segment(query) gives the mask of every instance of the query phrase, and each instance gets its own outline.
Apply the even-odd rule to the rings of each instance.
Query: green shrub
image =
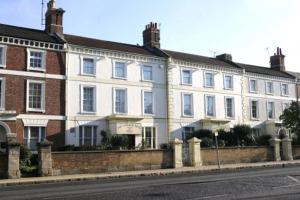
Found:
[[[167,143],[162,143],[164,144],[160,144],[160,149],[165,150],[171,150],[172,149],[172,145],[171,145]]]
[[[249,125],[245,125],[244,124],[240,125],[235,125],[233,129],[233,134],[237,141],[237,145],[241,145],[243,146],[251,143],[251,135],[252,131],[250,126]]]
[[[19,167],[21,174],[22,177],[28,177],[37,176],[38,174],[38,155],[36,154],[32,154],[31,152],[26,146],[22,145],[20,147],[20,167]]]
[[[214,144],[214,142],[212,138],[204,137],[200,140],[202,140],[201,145],[203,147],[212,147]]]
[[[265,134],[260,136],[259,136],[255,138],[257,145],[261,146],[265,146],[269,145],[269,141],[272,137],[271,135]]]
[[[212,131],[207,129],[200,129],[195,131],[191,134],[191,138],[194,137],[199,138],[197,139],[207,138],[211,138],[212,140],[213,136]]]

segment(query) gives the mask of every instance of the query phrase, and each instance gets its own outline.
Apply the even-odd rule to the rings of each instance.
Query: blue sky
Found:
[[[165,49],[180,51],[208,56],[214,56],[214,54],[231,53],[234,61],[265,66],[269,66],[269,55],[273,54],[277,46],[281,47],[286,57],[286,63],[287,69],[300,72],[300,62],[298,58],[300,54],[300,0],[294,0],[184,0],[87,0],[83,1],[77,0],[57,0],[57,7],[61,7],[66,10],[64,21],[65,33],[87,36],[101,39],[134,44],[142,44],[142,32],[146,24],[151,21],[161,23],[161,46]],[[0,16],[0,23],[41,29],[41,0],[0,0],[1,9]]]

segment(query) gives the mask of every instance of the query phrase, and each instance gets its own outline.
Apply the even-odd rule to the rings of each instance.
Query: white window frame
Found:
[[[285,96],[285,97],[289,96],[289,84],[287,83],[281,83],[281,96]],[[286,85],[287,87],[287,94],[284,94],[283,91],[283,85]]]
[[[269,95],[273,95],[274,93],[274,83],[271,81],[265,81],[265,93]],[[272,91],[270,92],[268,92],[268,83],[271,83],[272,85]]]
[[[144,64],[142,65],[141,66],[141,71],[142,81],[149,82],[153,82],[154,78],[154,69],[153,71],[154,67],[152,65]],[[144,67],[151,67],[152,76],[150,80],[144,78]]]
[[[127,61],[119,60],[114,60],[113,63],[113,78],[118,79],[128,80],[127,79],[127,75],[128,75],[127,71],[127,67],[128,63]],[[125,70],[124,68],[125,77],[120,77],[116,76],[115,71],[116,73],[115,67],[116,69],[116,63],[124,63]]]
[[[214,95],[205,95],[204,108],[205,106],[205,116],[211,118],[217,117],[216,116],[216,96]],[[214,102],[213,107],[214,105],[213,110],[213,115],[208,115],[207,112],[207,97],[213,97],[214,98]]]
[[[97,110],[97,87],[95,85],[81,84],[80,87],[80,112],[83,114],[96,114]],[[84,111],[83,108],[83,104],[84,92],[83,92],[86,87],[90,88],[94,88],[94,93],[93,106],[94,110],[92,111]]]
[[[28,131],[26,140],[27,144],[27,148],[30,149],[30,145],[31,133],[31,129],[32,127],[36,127],[39,128],[39,135],[37,139],[38,139],[38,142],[41,142],[42,141],[42,137],[41,138],[42,132],[42,128],[44,128],[45,132],[45,138],[43,138],[44,139],[48,138],[47,137],[47,132],[46,127],[42,126],[24,126],[23,133],[23,137],[25,141],[25,127],[27,127]]]
[[[6,60],[7,46],[5,45],[0,45],[0,48],[4,48],[3,49],[2,59],[3,63],[0,63],[0,68],[6,68]]]
[[[255,121],[259,120],[260,116],[259,105],[259,100],[257,99],[250,99],[250,103],[249,101],[250,105],[250,119]],[[257,102],[257,112],[256,110],[257,117],[255,118],[253,117],[252,112],[252,102],[255,101]]]
[[[235,101],[234,97],[230,96],[225,96],[224,98],[224,102],[225,106],[224,104],[225,110],[225,117],[229,119],[234,119],[235,117]],[[226,100],[228,99],[232,99],[232,116],[228,116],[227,111],[227,104]]]
[[[151,115],[151,116],[155,114],[154,108],[155,108],[154,104],[156,103],[154,101],[155,97],[154,99],[155,95],[154,92],[151,90],[142,90],[142,111],[143,115]],[[152,113],[145,113],[145,107],[144,102],[145,104],[144,100],[145,92],[151,92],[152,94]]]
[[[35,49],[27,48],[27,70],[37,71],[44,72],[46,71],[46,51],[44,50]],[[30,53],[32,52],[37,52],[42,53],[42,64],[41,66],[43,67],[39,68],[35,68],[30,66]]]
[[[26,111],[29,112],[27,111],[36,112],[40,112],[45,113],[45,91],[46,93],[45,88],[46,90],[45,85],[45,81],[31,80],[27,80],[26,97]],[[37,83],[42,85],[42,88],[41,109],[31,108],[29,108],[29,84],[31,83]]]
[[[215,86],[215,73],[214,72],[206,71],[204,73],[204,87],[209,88],[214,88]],[[211,86],[206,85],[206,74],[212,74],[212,77],[213,85]]]
[[[224,74],[223,77],[223,82],[225,91],[226,90],[233,90],[234,88],[234,82],[233,75],[228,74]],[[231,77],[232,83],[232,87],[230,88],[226,87],[226,77]]]
[[[127,114],[128,112],[128,92],[127,88],[115,87],[117,88],[113,88],[113,113],[116,114]],[[124,107],[125,112],[124,113],[120,112],[116,112],[116,105],[115,107],[116,100],[115,102],[116,98],[115,100],[116,96],[116,90],[125,90],[125,109]]]
[[[181,84],[183,85],[187,85],[191,86],[193,83],[193,71],[191,69],[181,68]],[[184,83],[183,79],[184,81],[183,76],[183,71],[189,71],[190,75],[190,81],[191,79],[190,83]]]
[[[95,57],[89,56],[80,56],[80,75],[87,76],[91,76],[95,77],[97,72],[97,59]],[[84,64],[83,60],[85,59],[92,59],[94,64],[94,70],[93,74],[84,73]]]
[[[257,79],[249,78],[249,83],[248,81],[249,87],[249,92],[252,93],[258,93],[258,80]],[[256,88],[255,89],[257,90],[252,90],[251,87],[251,81],[255,81],[255,86]]]
[[[181,97],[182,101],[181,99],[182,105],[182,116],[185,117],[193,117],[194,115],[194,104],[193,106],[194,102],[193,98],[193,93],[190,93],[182,92]],[[186,115],[184,112],[184,106],[185,104],[184,99],[184,95],[190,95],[191,97],[191,115]]]
[[[157,147],[157,130],[158,130],[156,126],[146,126],[142,127],[142,138],[145,142],[147,140],[145,138],[146,134],[146,128],[151,128],[151,143],[149,149],[156,149]],[[155,136],[154,140],[155,142],[155,146],[153,143],[153,134],[155,131]]]
[[[94,125],[80,125],[78,128],[78,142],[79,142],[78,144],[80,147],[80,128],[83,128],[83,137],[81,138],[82,140],[82,144],[81,146],[85,146],[84,142],[85,138],[85,131],[84,127],[93,127],[92,129],[91,138],[91,146],[95,146],[97,145],[98,135],[98,126]],[[94,136],[96,136],[96,144],[94,144]],[[96,128],[96,133],[94,132],[94,128],[95,126]]]
[[[6,86],[5,88],[6,80],[4,77],[0,77],[0,81],[2,82],[1,87],[1,89],[2,93],[0,94],[1,102],[0,106],[0,110],[3,110],[1,111],[5,110],[5,94],[6,90],[5,92]]]
[[[273,120],[276,118],[275,114],[276,116],[275,109],[275,102],[273,101],[268,101],[267,100],[266,105],[267,119],[269,120]],[[272,103],[273,106],[272,110],[273,108],[272,112],[273,111],[272,113],[273,115],[270,119],[268,111],[268,104],[271,103]]]

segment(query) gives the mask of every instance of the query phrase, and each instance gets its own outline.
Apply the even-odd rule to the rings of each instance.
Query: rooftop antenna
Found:
[[[216,57],[217,54],[219,54],[219,52],[211,50],[208,52],[213,54],[213,57]]]
[[[267,51],[268,55],[269,56],[270,56],[269,47],[267,47],[266,46],[265,51]]]
[[[44,10],[44,4],[45,6],[44,0],[42,0],[41,5],[41,27],[43,30],[43,26],[45,25]]]

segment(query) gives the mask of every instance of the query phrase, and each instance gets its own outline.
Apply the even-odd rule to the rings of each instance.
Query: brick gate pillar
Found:
[[[277,138],[273,138],[269,140],[270,146],[274,147],[273,148],[273,157],[274,161],[279,161],[281,160],[280,151],[280,144],[281,140]]]
[[[38,163],[39,161],[38,170],[39,176],[51,176],[53,175],[52,164],[52,155],[51,150],[52,142],[46,141],[45,141],[38,144]]]
[[[282,141],[282,150],[283,160],[293,160],[292,151],[292,147],[291,142],[292,144],[292,139],[291,139],[287,137],[285,138],[283,138]]]
[[[201,150],[200,146],[201,140],[195,137],[194,137],[189,140],[188,139],[189,147],[189,153],[190,165],[195,167],[199,167],[202,166]]]
[[[21,176],[19,167],[20,155],[20,144],[16,139],[16,134],[11,133],[7,135],[7,178],[10,179],[17,179]]]
[[[173,155],[174,156],[173,159],[173,167],[175,168],[179,168],[183,167],[182,154],[182,147],[183,141],[177,138],[176,138],[173,143],[174,150]]]

